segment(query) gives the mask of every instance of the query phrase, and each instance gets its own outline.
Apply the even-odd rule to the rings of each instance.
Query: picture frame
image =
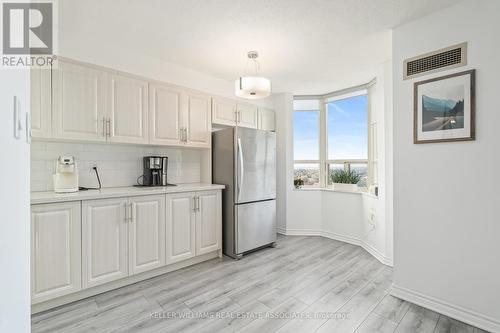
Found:
[[[417,82],[414,83],[414,144],[447,142],[468,141],[475,140],[475,69],[461,72]]]

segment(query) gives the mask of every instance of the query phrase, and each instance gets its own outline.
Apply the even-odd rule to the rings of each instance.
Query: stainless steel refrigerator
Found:
[[[275,133],[267,131],[237,127],[224,129],[214,132],[212,137],[213,171],[213,183],[227,185],[223,193],[223,253],[238,260],[246,252],[266,246],[275,246],[276,236],[276,140]]]

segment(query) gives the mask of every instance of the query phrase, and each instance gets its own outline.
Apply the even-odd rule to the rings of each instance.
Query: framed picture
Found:
[[[429,143],[475,140],[475,70],[471,70],[414,83],[414,144]]]

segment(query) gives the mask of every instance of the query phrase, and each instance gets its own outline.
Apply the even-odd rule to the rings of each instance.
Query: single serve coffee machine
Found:
[[[167,175],[168,161],[168,157],[152,156],[143,157],[143,174],[138,180],[138,184],[142,186],[163,186],[172,185],[167,183]],[[142,177],[142,185],[139,180]]]

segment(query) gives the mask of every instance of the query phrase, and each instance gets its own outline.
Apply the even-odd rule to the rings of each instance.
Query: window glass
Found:
[[[366,160],[368,157],[368,99],[366,94],[333,101],[327,103],[328,152],[328,160],[348,160],[359,159]]]
[[[360,181],[358,182],[358,186],[363,187],[367,187],[368,173],[368,164],[366,163],[352,163],[350,166],[351,171],[353,171],[357,173],[360,177]]]
[[[304,181],[303,187],[319,187],[320,183],[320,179],[319,164],[294,164],[294,179],[300,179]]]
[[[314,111],[294,111],[293,118],[294,156],[294,160],[319,160],[319,125],[320,113],[318,109]]]
[[[345,168],[344,164],[329,164],[328,167],[328,184],[333,184],[332,177],[333,174],[335,170],[344,170]]]

